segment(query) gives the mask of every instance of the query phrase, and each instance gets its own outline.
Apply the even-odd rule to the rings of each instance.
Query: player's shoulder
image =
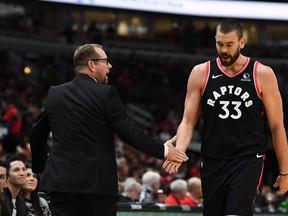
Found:
[[[209,67],[210,61],[206,61],[208,62],[203,62],[196,65],[195,65],[193,69],[198,70],[204,71],[202,70],[206,71],[207,67]]]
[[[209,66],[210,66],[209,62],[205,62],[195,65],[191,71],[188,83],[189,85],[198,86],[200,88],[202,87],[208,74],[209,70]]]
[[[262,93],[263,93],[263,89],[267,88],[272,85],[277,85],[277,79],[275,74],[273,70],[270,66],[263,64],[259,62],[258,63],[256,69],[256,79],[261,92]]]
[[[263,80],[265,80],[270,78],[275,77],[275,74],[273,70],[270,66],[264,64],[258,61],[257,63],[256,72],[258,79]]]
[[[199,64],[198,64],[194,66],[191,72],[191,74],[195,75],[199,77],[200,75],[200,77],[204,76],[205,78],[207,70],[209,70],[210,64],[209,62],[204,62]]]

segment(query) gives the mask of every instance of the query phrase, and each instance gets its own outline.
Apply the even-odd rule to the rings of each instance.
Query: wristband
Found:
[[[279,173],[279,176],[284,176],[284,177],[288,176],[288,173],[282,174],[283,173]]]

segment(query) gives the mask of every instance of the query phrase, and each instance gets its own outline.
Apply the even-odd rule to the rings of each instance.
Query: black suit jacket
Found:
[[[41,182],[41,189],[49,191],[81,193],[93,193],[111,195],[118,195],[118,190],[117,169],[114,144],[114,131],[118,134],[121,139],[140,151],[160,159],[164,156],[164,147],[162,143],[158,142],[145,134],[142,130],[139,130],[135,123],[128,116],[117,92],[113,86],[98,83],[90,77],[84,74],[78,74],[72,81],[49,89],[46,103],[34,123],[30,133],[30,142],[32,154],[32,163],[34,172],[39,173],[44,172]],[[48,158],[47,151],[47,137],[52,130],[53,138],[53,146]]]
[[[9,210],[6,203],[7,201],[5,203],[4,197],[2,192],[0,192],[0,216],[11,216],[12,213],[10,209]]]
[[[13,210],[12,197],[12,196],[8,187],[3,189],[3,196],[4,200],[5,208],[1,209],[1,213],[0,216],[4,215],[2,216],[8,215],[12,215]],[[22,196],[18,194],[16,198],[16,202],[17,216],[24,216],[28,215],[28,208],[26,207],[25,200]],[[2,211],[3,209],[3,213]]]

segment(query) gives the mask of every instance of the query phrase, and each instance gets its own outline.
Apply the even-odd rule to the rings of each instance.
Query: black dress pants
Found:
[[[88,194],[56,192],[51,192],[50,197],[50,204],[49,204],[52,216],[105,216],[116,216],[116,208],[117,210],[116,200],[117,200],[115,196],[102,195],[96,194]]]

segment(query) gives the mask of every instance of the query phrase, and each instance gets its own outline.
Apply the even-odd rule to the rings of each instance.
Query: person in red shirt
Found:
[[[187,187],[187,183],[186,181],[181,179],[177,179],[177,180],[172,181],[170,185],[170,189],[171,191],[169,195],[165,198],[164,203],[164,204],[173,205],[182,205],[181,201],[185,198],[188,191]]]
[[[198,177],[191,177],[188,181],[188,192],[186,195],[186,196],[181,202],[182,205],[197,206],[202,206],[202,196],[201,179]]]
[[[8,128],[8,133],[5,137],[4,135],[3,146],[4,150],[6,154],[14,155],[15,154],[17,145],[19,144],[19,140],[21,135],[22,127],[22,122],[19,111],[14,102],[9,102],[7,106],[7,109],[2,118],[2,121],[6,123]]]

